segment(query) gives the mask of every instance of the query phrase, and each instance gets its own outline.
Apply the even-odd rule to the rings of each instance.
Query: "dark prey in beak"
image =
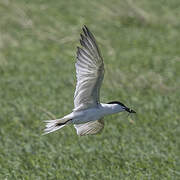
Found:
[[[125,110],[130,113],[137,113],[135,111],[129,108],[125,107]]]

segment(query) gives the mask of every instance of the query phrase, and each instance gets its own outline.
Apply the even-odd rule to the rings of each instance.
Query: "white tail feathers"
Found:
[[[71,122],[71,119],[67,119],[66,117],[62,117],[64,118],[53,120],[47,120],[43,122],[47,123],[46,125],[46,129],[45,127],[43,135],[48,134],[55,131],[60,129],[68,124],[72,123]]]

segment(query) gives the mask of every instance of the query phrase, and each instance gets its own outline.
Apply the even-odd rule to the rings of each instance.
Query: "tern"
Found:
[[[80,43],[82,47],[77,47],[77,60],[75,64],[76,70],[76,75],[77,81],[76,88],[74,96],[74,107],[73,112],[59,119],[53,120],[44,121],[47,123],[44,132],[46,134],[53,132],[60,129],[65,126],[73,124],[76,129],[77,134],[81,136],[86,135],[91,135],[99,133],[103,130],[104,126],[104,122],[103,120],[104,116],[126,111],[129,113],[136,113],[135,111],[129,108],[122,103],[118,101],[112,101],[108,103],[100,103],[100,88],[103,80],[104,74],[104,62],[94,36],[86,26],[83,26],[82,30],[84,34],[80,34],[81,38],[80,39]]]

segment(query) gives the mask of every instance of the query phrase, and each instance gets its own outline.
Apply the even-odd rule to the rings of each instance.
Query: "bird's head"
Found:
[[[129,113],[137,113],[135,111],[129,108],[122,103],[118,101],[111,101],[113,102],[108,102],[108,104],[116,104],[120,106],[122,107],[120,108],[122,108]]]

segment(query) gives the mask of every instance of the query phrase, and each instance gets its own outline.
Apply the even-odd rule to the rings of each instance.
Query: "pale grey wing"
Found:
[[[101,118],[100,120],[92,121],[82,124],[75,124],[74,127],[76,128],[77,134],[81,136],[86,135],[92,135],[100,133],[103,130],[104,126],[104,122]]]
[[[102,58],[94,37],[91,32],[90,32],[86,26],[84,26],[83,29],[84,34],[82,35],[81,33],[81,37],[80,42],[82,46],[82,48],[78,47],[77,54],[76,71],[77,83],[75,92],[74,97],[74,111],[76,111],[86,109],[91,107],[95,107],[98,105],[99,101],[99,94],[101,85],[104,75],[104,67],[103,60]]]

